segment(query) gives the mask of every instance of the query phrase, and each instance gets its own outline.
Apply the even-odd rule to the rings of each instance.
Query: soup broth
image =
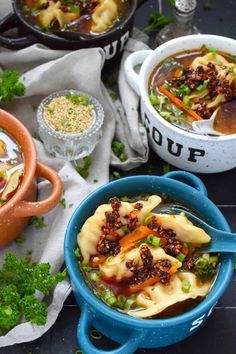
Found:
[[[0,208],[7,203],[8,200],[13,196],[20,184],[23,177],[24,170],[24,166],[23,157],[20,147],[10,135],[4,131],[5,130],[0,129]]]
[[[214,129],[224,134],[229,134],[236,133],[236,106],[235,102],[236,96],[236,58],[228,54],[204,46],[200,49],[181,52],[169,57],[155,67],[150,76],[148,85],[150,101],[158,113],[166,120],[172,124],[182,129],[193,132],[192,125],[194,120],[209,119],[217,109],[217,121],[214,126]]]
[[[46,31],[59,31],[63,32],[68,31],[75,31],[93,35],[97,35],[103,33],[120,24],[128,15],[131,9],[131,0],[69,0],[62,0],[58,1],[48,0],[24,0],[24,10],[25,16],[29,18],[34,25]]]
[[[155,195],[147,197],[143,196],[138,198],[112,198],[108,204],[101,205],[91,217],[85,222],[78,236],[78,246],[76,253],[79,259],[79,267],[87,284],[97,297],[113,308],[134,317],[143,318],[165,318],[172,317],[187,311],[197,305],[209,292],[217,272],[220,260],[218,255],[201,255],[199,251],[203,243],[210,242],[210,237],[202,230],[193,225],[183,214],[178,215],[171,215],[172,205],[181,205],[164,195],[160,197]],[[165,214],[160,212],[165,208]]]

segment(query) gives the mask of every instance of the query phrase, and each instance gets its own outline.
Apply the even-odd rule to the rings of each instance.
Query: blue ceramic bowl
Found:
[[[80,347],[85,354],[100,354],[104,353],[117,354],[131,354],[138,348],[157,348],[171,345],[184,339],[196,331],[208,318],[230,281],[233,273],[234,259],[234,254],[225,254],[221,256],[222,263],[217,278],[211,291],[201,303],[191,310],[181,315],[167,319],[157,319],[153,320],[137,319],[112,309],[98,299],[87,286],[79,272],[77,259],[74,254],[76,243],[77,235],[81,227],[88,217],[92,215],[99,205],[105,203],[113,196],[138,195],[142,193],[155,194],[165,193],[197,211],[210,225],[222,230],[229,231],[229,227],[225,219],[219,210],[207,197],[206,188],[199,178],[187,172],[178,171],[168,173],[164,177],[148,176],[137,176],[125,178],[112,182],[100,188],[87,197],[79,206],[74,213],[67,228],[65,240],[65,259],[76,299],[81,309],[81,314],[78,325],[78,342]],[[91,325],[108,337],[122,345],[116,349],[108,352],[95,348],[91,342],[89,334]]]

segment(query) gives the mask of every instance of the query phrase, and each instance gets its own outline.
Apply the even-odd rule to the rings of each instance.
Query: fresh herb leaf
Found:
[[[118,179],[122,178],[121,174],[119,172],[115,171],[112,173],[112,175],[114,179]]]
[[[168,165],[163,165],[163,173],[165,174],[169,172],[170,172],[170,166]]]
[[[38,230],[42,229],[47,226],[44,221],[44,217],[42,217],[32,216],[30,219],[29,225],[30,224],[35,224],[35,228]]]
[[[19,81],[20,75],[21,74],[14,70],[5,70],[4,72],[0,74],[0,101],[5,102],[9,102],[16,96],[23,96],[25,93],[25,85],[21,82]]]
[[[4,263],[0,271],[0,281],[1,285],[0,292],[0,330],[1,334],[5,334],[9,330],[18,324],[23,316],[24,316],[26,320],[38,325],[44,325],[47,319],[46,304],[42,301],[38,301],[35,297],[35,292],[39,291],[46,295],[48,295],[54,286],[59,282],[65,279],[67,274],[66,270],[52,275],[50,273],[50,263],[36,263],[30,264],[28,258],[19,259],[13,253],[6,253]]]
[[[207,1],[204,3],[203,4],[203,10],[208,11],[212,9],[212,5]]]
[[[17,236],[19,237],[16,237],[14,241],[15,241],[15,243],[19,244],[23,244],[25,241],[25,239],[21,236]]]
[[[118,94],[115,92],[113,91],[112,90],[109,94],[113,101],[116,101],[118,98]]]
[[[65,209],[66,207],[66,201],[65,197],[62,197],[59,202]]]
[[[123,152],[125,145],[121,142],[117,140],[113,140],[112,145],[112,150],[115,155],[119,158],[121,162],[125,162],[127,159],[128,158],[126,154]]]
[[[78,14],[79,16],[80,12],[80,7],[78,6],[70,6],[70,12],[75,13],[73,14]]]
[[[75,95],[68,93],[65,95],[65,98],[69,100],[73,103],[77,105],[83,104],[81,105],[88,106],[90,103],[88,97],[84,95],[78,96],[79,95]]]
[[[78,166],[77,165],[76,170],[85,180],[88,177],[89,173],[89,168],[91,164],[91,158],[87,156],[83,158],[83,164],[82,166]]]
[[[171,22],[169,18],[166,16],[158,12],[152,12],[150,16],[149,26],[147,26],[144,30],[145,33],[154,32],[158,32],[163,28],[169,24]]]

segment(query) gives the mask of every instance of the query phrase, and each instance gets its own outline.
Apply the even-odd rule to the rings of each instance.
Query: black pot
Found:
[[[65,38],[54,34],[46,33],[35,27],[24,15],[22,8],[23,0],[12,0],[12,3],[14,12],[10,13],[0,21],[0,45],[10,49],[21,49],[29,46],[35,43],[39,42],[53,49],[75,50],[83,48],[96,47],[102,47],[105,52],[107,64],[112,64],[119,59],[125,44],[130,36],[133,27],[134,15],[137,5],[137,0],[132,0],[132,7],[130,13],[120,25],[103,34],[88,38],[81,36],[77,38]],[[21,37],[15,38],[10,38],[3,35],[4,32],[15,27],[18,27],[26,34]]]

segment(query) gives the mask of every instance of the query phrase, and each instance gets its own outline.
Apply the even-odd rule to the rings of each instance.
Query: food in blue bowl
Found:
[[[233,254],[209,255],[200,253],[200,248],[210,241],[210,237],[201,229],[190,223],[184,214],[176,216],[161,213],[162,208],[169,209],[175,204],[190,208],[211,225],[220,229],[228,230],[229,228],[223,216],[217,208],[206,196],[206,188],[197,177],[186,172],[177,171],[168,174],[164,177],[146,176],[129,177],[107,184],[90,195],[76,210],[68,226],[65,242],[65,258],[75,295],[81,309],[81,315],[78,326],[78,341],[81,349],[86,353],[101,353],[105,352],[94,347],[89,338],[89,328],[93,326],[104,334],[122,345],[111,353],[133,353],[138,347],[147,348],[157,348],[173,344],[189,336],[201,326],[210,314],[226,288],[232,276],[234,260]],[[78,257],[77,238],[80,252],[78,265]]]

